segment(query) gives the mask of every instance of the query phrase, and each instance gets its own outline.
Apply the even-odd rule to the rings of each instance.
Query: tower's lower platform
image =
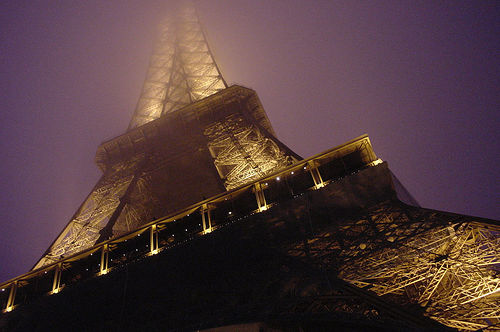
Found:
[[[500,286],[498,271],[499,230],[493,221],[434,211],[406,205],[398,200],[387,164],[375,162],[366,136],[338,148],[297,163],[251,185],[213,197],[178,213],[155,221],[123,237],[107,241],[80,254],[2,284],[7,291],[0,293],[4,313],[0,318],[0,327],[9,330],[189,330],[197,330],[236,324],[272,331],[319,330],[419,330],[446,329],[435,320],[449,326],[470,330],[492,326],[498,323],[498,297]]]
[[[319,252],[330,255],[333,248],[323,248],[318,252],[317,244],[333,226],[339,226],[337,217],[333,223],[328,214],[334,211],[337,216],[358,218],[362,205],[382,197],[391,199],[390,182],[385,165],[371,167],[331,185],[288,200],[281,200],[266,211],[233,220],[207,235],[184,241],[156,255],[137,257],[135,261],[116,267],[107,274],[73,284],[56,295],[42,297],[3,316],[2,322],[7,329],[20,330],[193,330],[252,322],[263,322],[268,330],[277,331],[302,329],[312,331],[334,328],[347,331],[422,329],[441,329],[440,325],[424,317],[418,307],[393,305],[369,291],[361,289],[337,278],[339,261],[325,265],[325,258]],[[396,201],[387,201],[376,206],[399,205]],[[348,197],[347,193],[354,189],[357,194]]]

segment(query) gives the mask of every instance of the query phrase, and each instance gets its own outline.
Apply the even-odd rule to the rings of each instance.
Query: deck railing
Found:
[[[333,181],[366,167],[376,165],[382,161],[375,156],[368,135],[364,135],[342,145],[294,164],[286,168],[258,180],[251,184],[214,196],[175,213],[150,222],[133,231],[100,243],[89,249],[7,281],[0,284],[0,307],[4,313],[12,311],[16,306],[28,303],[41,296],[55,294],[72,285],[87,279],[97,277],[108,273],[125,265],[183,244],[197,237],[203,236],[232,223],[245,220],[255,214],[268,210],[281,201],[294,198],[310,190],[318,190]]]

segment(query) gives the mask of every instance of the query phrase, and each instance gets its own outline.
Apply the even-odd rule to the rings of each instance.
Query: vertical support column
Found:
[[[317,167],[318,166],[316,162],[314,161],[309,161],[308,164],[309,171],[313,179],[315,185],[315,189],[318,189],[324,186],[324,182],[323,181],[320,173]]]
[[[254,187],[257,203],[259,212],[265,211],[268,208],[266,202],[264,191],[262,187],[261,183],[257,182],[258,183],[255,183]]]
[[[9,295],[6,306],[5,311],[4,309],[5,312],[9,312],[13,310],[14,308],[15,298],[17,290],[18,285],[18,281],[16,280],[15,282],[11,284],[10,289]]]
[[[381,159],[376,157],[375,153],[373,150],[369,137],[365,137],[363,140],[363,147],[369,156],[370,160],[373,160],[373,162],[377,162],[378,161],[382,162],[382,160]]]
[[[202,219],[203,234],[209,233],[212,231],[211,218],[210,210],[208,206],[208,204],[204,204],[201,209]]]
[[[109,251],[109,246],[110,245],[106,244],[102,246],[101,257],[100,270],[99,275],[101,275],[106,274],[108,271]]]
[[[158,233],[157,229],[157,225],[152,225],[150,229],[150,254],[153,255],[157,253],[158,253],[159,243]]]
[[[55,294],[59,292],[61,288],[61,284],[62,266],[62,262],[58,263],[55,269],[54,274],[53,284],[51,294]]]

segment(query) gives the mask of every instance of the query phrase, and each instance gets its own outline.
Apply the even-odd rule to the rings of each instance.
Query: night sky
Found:
[[[494,1],[197,1],[197,7],[216,59],[227,82],[242,85],[256,90],[280,139],[304,158],[343,143],[364,133],[369,134],[376,153],[385,161],[419,203],[424,207],[495,219],[499,219],[500,85],[500,4]],[[100,172],[93,162],[94,154],[99,144],[124,132],[136,105],[147,69],[157,22],[169,12],[169,1],[120,1],[116,0],[58,1],[33,1],[7,0],[0,3],[0,193],[0,281],[27,272],[63,228],[99,178]]]

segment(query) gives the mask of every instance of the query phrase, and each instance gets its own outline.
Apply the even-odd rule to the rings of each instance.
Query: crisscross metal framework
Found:
[[[148,71],[139,100],[128,129],[137,127],[158,118],[162,115],[179,109],[194,102],[209,96],[228,87],[215,61],[210,49],[194,8],[186,7],[179,11],[177,15],[166,20],[160,25],[159,35],[151,57]]]
[[[369,290],[403,305],[418,304],[425,308],[426,315],[448,326],[462,330],[495,329],[500,326],[500,226],[476,221],[471,217],[462,216],[408,206],[395,202],[389,202],[370,209],[358,217],[335,223],[318,234],[314,235],[307,246],[301,244],[289,249],[289,254],[302,256],[311,255],[324,267],[338,267],[338,277],[361,288]],[[331,214],[326,218],[334,218]]]
[[[103,144],[99,147],[96,159],[104,174],[82,205],[34,268],[42,267],[84,250],[103,240],[131,231],[159,216],[193,203],[203,197],[242,186],[285,167],[299,159],[270,133],[271,128],[261,104],[253,91],[242,87],[234,86],[166,115],[161,118],[139,127]],[[180,192],[182,187],[187,198],[182,200],[172,197],[174,192]],[[197,180],[206,185],[202,189]]]

